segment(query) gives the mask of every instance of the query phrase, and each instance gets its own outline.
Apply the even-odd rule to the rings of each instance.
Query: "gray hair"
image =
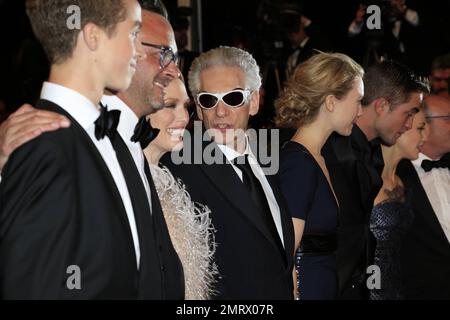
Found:
[[[221,46],[221,47],[213,49],[203,53],[193,61],[188,76],[189,89],[194,96],[199,93],[201,89],[200,78],[200,73],[204,70],[214,66],[239,67],[245,75],[246,88],[242,89],[248,89],[251,91],[257,91],[260,89],[262,80],[260,74],[260,69],[256,61],[251,54],[241,49],[233,47]]]

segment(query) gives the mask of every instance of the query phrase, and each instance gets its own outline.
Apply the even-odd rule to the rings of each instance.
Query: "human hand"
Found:
[[[406,0],[391,0],[391,6],[393,10],[396,14],[397,16],[401,16],[402,15],[406,12],[407,8],[406,4]]]
[[[66,128],[70,126],[70,121],[65,117],[59,114],[52,112],[36,109],[28,104],[24,104],[15,112],[8,117],[0,126],[0,173],[12,152],[22,145],[38,136],[44,132],[54,131],[60,128]]]
[[[367,6],[363,4],[359,4],[359,6],[356,13],[355,20],[354,18],[355,23],[359,24],[363,23],[366,12]]]

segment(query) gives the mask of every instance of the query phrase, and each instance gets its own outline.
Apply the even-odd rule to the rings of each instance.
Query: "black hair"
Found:
[[[364,76],[364,81],[365,93],[362,102],[362,106],[367,106],[380,97],[385,98],[394,107],[405,102],[409,99],[411,93],[421,92],[424,93],[429,93],[429,86],[427,82],[418,76],[410,69],[404,65],[392,60],[386,60],[375,64],[368,68]]]

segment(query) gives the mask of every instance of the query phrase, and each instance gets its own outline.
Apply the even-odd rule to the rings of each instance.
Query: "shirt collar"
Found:
[[[245,138],[245,142],[246,144],[245,149],[243,153],[240,153],[228,146],[223,144],[217,144],[217,145],[222,152],[230,163],[236,158],[240,156],[247,155],[248,155],[250,159],[255,160],[250,162],[256,162],[256,158],[253,153],[250,147],[249,138],[246,134]]]
[[[104,105],[108,107],[108,110],[120,110],[121,112],[120,120],[117,129],[119,133],[120,133],[122,137],[127,143],[131,142],[131,137],[133,136],[135,128],[139,120],[139,119],[132,109],[122,100],[118,97],[114,95],[104,95],[101,100]]]
[[[67,112],[85,129],[94,123],[100,114],[99,108],[93,104],[88,98],[73,90],[57,84],[49,82],[44,82],[41,92],[40,98],[46,100],[53,102],[62,108]]]
[[[306,37],[302,42],[300,45],[300,48],[304,48],[307,43],[308,42],[310,38],[308,37]]]

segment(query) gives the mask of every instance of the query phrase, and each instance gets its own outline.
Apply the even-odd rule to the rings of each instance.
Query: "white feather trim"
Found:
[[[217,267],[213,261],[216,245],[214,239],[214,230],[209,215],[211,211],[208,207],[201,204],[192,202],[189,194],[186,190],[184,185],[180,179],[176,180],[169,170],[165,167],[160,167],[153,165],[149,165],[161,203],[162,208],[172,242],[177,253],[183,265],[185,280],[185,298],[188,300],[207,300],[213,293],[213,286],[215,279],[218,274]]]

